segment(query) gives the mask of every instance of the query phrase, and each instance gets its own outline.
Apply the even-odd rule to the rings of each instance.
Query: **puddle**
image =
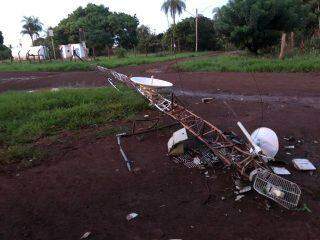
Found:
[[[190,91],[176,90],[175,93],[178,96],[196,97],[203,98],[213,98],[219,100],[247,101],[250,102],[260,102],[262,97],[262,101],[268,103],[273,103],[277,102],[281,103],[296,104],[307,106],[315,108],[320,109],[320,97],[297,97],[283,96],[253,95],[230,94],[226,93],[210,93],[195,91]]]
[[[0,82],[15,81],[21,81],[32,80],[41,78],[42,77],[32,76],[27,76],[23,77],[23,76],[21,77],[16,77],[4,78],[0,78]]]

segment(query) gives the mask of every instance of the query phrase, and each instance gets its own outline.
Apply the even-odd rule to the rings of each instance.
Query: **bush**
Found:
[[[115,51],[115,55],[119,58],[123,58],[127,57],[128,53],[126,49],[122,48],[117,48]]]
[[[11,50],[5,46],[4,45],[0,45],[0,60],[4,60],[12,58],[11,57]]]
[[[320,38],[316,37],[314,37],[310,39],[305,41],[305,48],[306,52],[318,52],[320,49]]]

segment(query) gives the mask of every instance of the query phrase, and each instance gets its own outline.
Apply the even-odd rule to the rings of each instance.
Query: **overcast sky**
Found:
[[[60,20],[64,18],[79,6],[85,6],[89,3],[102,4],[109,7],[111,11],[124,12],[132,15],[136,14],[142,24],[149,26],[151,30],[160,33],[168,28],[167,18],[160,10],[163,0],[1,0],[0,19],[0,31],[2,31],[5,39],[5,44],[15,46],[21,43],[25,46],[31,45],[30,37],[21,35],[21,20],[23,16],[34,16],[39,17],[40,21],[44,24],[44,28],[51,26],[56,26]],[[200,13],[211,18],[212,16],[211,12],[214,7],[220,7],[228,1],[226,0],[186,0],[187,11],[194,14],[197,7]],[[191,16],[189,13],[185,13],[180,17],[183,18]]]

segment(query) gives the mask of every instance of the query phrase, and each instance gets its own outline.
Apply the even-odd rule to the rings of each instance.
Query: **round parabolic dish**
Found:
[[[152,78],[140,77],[133,77],[132,76],[131,81],[139,85],[150,87],[157,88],[163,88],[172,87],[173,85],[172,83],[162,80]]]
[[[279,141],[277,136],[275,132],[272,130],[268,128],[263,127],[254,131],[251,136],[253,140],[262,150],[265,155],[269,157],[274,158],[279,150]]]

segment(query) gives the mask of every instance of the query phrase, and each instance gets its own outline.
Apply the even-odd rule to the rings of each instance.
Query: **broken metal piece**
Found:
[[[124,160],[128,170],[130,173],[132,170],[131,161],[128,159],[123,149],[122,150],[121,141],[121,137],[128,135],[125,133],[123,133],[121,134],[116,135],[118,144],[120,149],[120,152]]]

